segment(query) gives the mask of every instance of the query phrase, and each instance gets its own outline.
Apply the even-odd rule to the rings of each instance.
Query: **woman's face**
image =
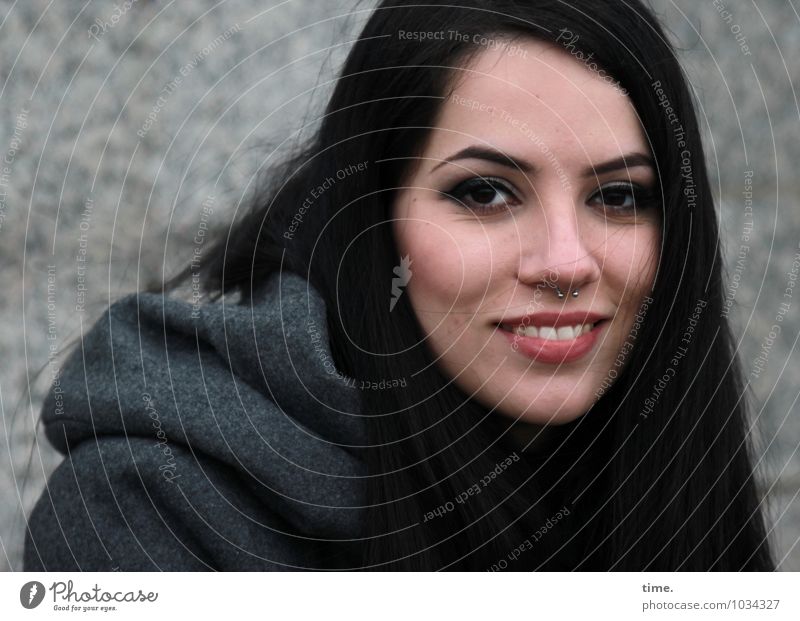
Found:
[[[639,308],[654,280],[660,235],[660,217],[650,152],[632,103],[607,75],[598,73],[559,48],[530,39],[507,53],[497,46],[482,51],[460,75],[454,93],[444,101],[424,151],[393,204],[394,232],[401,258],[408,255],[410,275],[405,289],[438,366],[468,395],[501,414],[538,426],[567,423],[586,412],[622,369],[632,341],[628,338]],[[554,284],[567,294],[559,299]]]

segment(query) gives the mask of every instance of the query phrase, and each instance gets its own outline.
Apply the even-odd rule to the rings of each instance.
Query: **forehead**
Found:
[[[581,60],[561,47],[525,38],[506,47],[496,45],[480,52],[465,66],[455,70],[455,89],[444,101],[435,125],[443,132],[434,132],[437,144],[460,145],[482,139],[501,149],[541,153],[544,147],[558,154],[559,158],[580,165],[633,151],[649,152],[638,117],[630,100],[612,78],[590,58]]]

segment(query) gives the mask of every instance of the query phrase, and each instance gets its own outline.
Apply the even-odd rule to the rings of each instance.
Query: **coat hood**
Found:
[[[180,489],[192,482],[181,470],[188,457],[203,468],[210,462],[241,483],[296,533],[311,537],[356,538],[361,533],[365,496],[365,464],[360,453],[367,441],[358,387],[335,368],[329,346],[325,303],[315,289],[304,279],[290,271],[271,274],[248,302],[195,304],[158,293],[132,293],[111,305],[65,362],[44,403],[42,418],[48,440],[62,453],[72,455],[82,445],[120,440],[146,447],[148,461],[158,465],[160,479]],[[191,498],[192,488],[181,491]]]

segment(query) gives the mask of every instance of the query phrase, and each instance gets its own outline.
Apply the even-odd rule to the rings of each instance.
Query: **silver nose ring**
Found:
[[[564,298],[566,294],[556,285],[555,287],[556,289],[557,295],[559,299],[564,299]],[[579,294],[579,289],[571,290],[571,294],[573,298],[577,298]]]

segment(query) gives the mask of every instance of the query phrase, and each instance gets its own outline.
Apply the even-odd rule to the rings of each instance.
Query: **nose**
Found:
[[[599,240],[592,239],[590,223],[581,222],[572,201],[567,196],[561,196],[557,202],[550,201],[547,207],[535,210],[533,216],[534,222],[528,222],[526,230],[520,231],[522,253],[520,261],[518,278],[521,282],[535,286],[544,283],[550,286],[557,286],[563,291],[587,288],[600,279],[602,257],[598,257]]]

